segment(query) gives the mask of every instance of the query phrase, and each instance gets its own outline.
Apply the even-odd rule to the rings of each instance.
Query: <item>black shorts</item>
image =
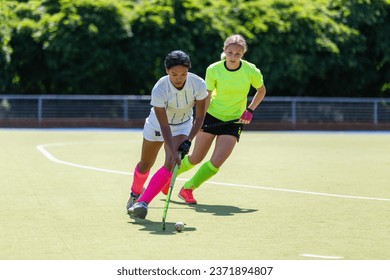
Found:
[[[230,121],[225,122],[221,120],[214,117],[208,113],[207,112],[205,118],[201,129],[202,129],[203,132],[209,133],[215,135],[231,135],[237,138],[237,142],[239,141],[242,129],[243,129],[243,124],[239,123],[240,124],[234,123]],[[236,121],[238,120],[234,120],[232,121]]]

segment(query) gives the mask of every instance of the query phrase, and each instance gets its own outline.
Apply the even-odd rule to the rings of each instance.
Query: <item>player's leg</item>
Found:
[[[179,147],[182,142],[186,139],[187,135],[181,134],[178,135],[173,137],[173,142],[174,140],[175,147]],[[173,170],[175,168],[172,165],[173,160],[167,157],[169,156],[166,154],[164,166],[169,170]],[[167,181],[161,190],[164,195],[167,195],[170,181]],[[182,165],[183,161],[183,159],[181,163]]]
[[[126,205],[127,210],[133,206],[140,196],[143,190],[144,186],[149,174],[151,168],[154,164],[156,160],[158,153],[162,146],[164,142],[151,141],[144,139],[143,140],[141,154],[141,158],[134,170],[133,181],[132,183],[130,196]]]
[[[192,152],[188,155],[183,158],[181,165],[178,171],[178,175],[179,175],[191,169],[196,165],[198,164],[204,159],[208,152],[216,136],[212,134],[200,131],[197,135],[194,140],[194,146]]]
[[[168,185],[172,177],[173,165],[173,159],[168,151],[167,145],[164,145],[165,153],[165,162],[163,166],[153,175],[147,187],[138,199],[137,203],[134,204],[129,210],[130,214],[136,217],[141,218],[145,218],[147,214],[148,206],[151,202],[164,187],[164,186]],[[186,135],[178,135],[173,137],[174,146],[177,148],[186,138]]]
[[[163,165],[152,177],[147,187],[138,199],[138,200],[133,206],[129,208],[129,214],[135,217],[144,219],[146,217],[148,209],[148,205],[161,190],[165,184],[169,182],[172,176],[172,172]]]
[[[150,170],[154,164],[156,160],[158,153],[162,146],[164,142],[151,141],[144,139],[143,140],[141,152],[141,158],[135,169],[132,187],[132,192],[139,195],[142,191],[145,182],[149,174]]]
[[[218,135],[216,141],[215,148],[211,157],[210,161],[215,168],[220,168],[222,165],[228,158],[231,154],[237,142],[237,138],[235,136],[229,135]]]
[[[222,165],[230,155],[234,148],[237,141],[237,137],[230,135],[218,135],[216,141],[215,148],[212,155],[211,159],[200,166],[200,167],[190,180],[185,183],[182,189],[179,194],[179,197],[183,199],[186,203],[191,204],[196,204],[197,202],[193,195],[192,191],[199,187],[203,183],[207,180],[214,176],[219,170]]]
[[[192,129],[192,122],[187,122],[186,124],[179,126],[175,126],[171,127],[172,134],[173,136],[173,140],[175,144],[176,147],[179,147],[184,140],[186,140]],[[188,163],[188,160],[187,155],[181,162],[180,168],[182,168],[188,170],[191,168]],[[169,187],[169,182],[165,184],[165,185],[162,189],[162,193],[166,195],[167,195]],[[169,164],[169,160],[166,155],[166,160],[165,164],[168,168],[167,164]],[[177,171],[176,176],[179,175]],[[173,171],[173,166],[172,169]]]

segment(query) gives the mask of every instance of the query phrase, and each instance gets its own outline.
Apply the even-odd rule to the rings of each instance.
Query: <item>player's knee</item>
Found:
[[[212,165],[214,167],[218,169],[221,167],[225,160],[212,158],[210,161],[210,162]]]
[[[138,163],[138,169],[140,173],[145,173],[149,171],[153,165],[153,163],[151,162],[146,162],[142,161]]]
[[[202,157],[196,156],[191,154],[188,156],[188,160],[191,165],[196,165],[200,163],[203,159]]]

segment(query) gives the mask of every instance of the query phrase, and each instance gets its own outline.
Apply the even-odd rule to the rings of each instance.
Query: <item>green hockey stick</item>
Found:
[[[162,224],[162,230],[165,231],[165,227],[167,214],[168,209],[171,195],[172,194],[172,190],[176,180],[178,168],[178,164],[176,164],[173,171],[172,176],[169,187],[165,202],[163,213]],[[179,158],[181,158],[181,153],[179,153]]]

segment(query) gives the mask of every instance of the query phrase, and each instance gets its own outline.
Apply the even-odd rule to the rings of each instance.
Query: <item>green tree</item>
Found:
[[[10,85],[11,77],[10,60],[11,62],[12,49],[10,45],[11,36],[12,24],[16,19],[16,16],[14,12],[17,2],[15,1],[1,1],[0,4],[0,92],[3,92]]]
[[[338,20],[344,22],[349,26],[357,30],[360,41],[357,46],[353,41],[344,49],[343,56],[349,58],[339,64],[337,68],[334,68],[332,73],[328,73],[328,75],[336,78],[343,77],[342,81],[344,85],[348,85],[347,89],[350,96],[383,97],[389,97],[390,89],[390,0],[340,0],[336,1],[331,1],[331,8],[339,12],[339,16]]]
[[[177,49],[183,50],[189,54],[192,62],[192,67],[191,71],[203,77],[208,64],[218,59],[221,49],[224,34],[219,29],[214,26],[212,21],[215,13],[215,10],[196,1],[186,0],[157,0],[153,1],[141,1],[135,8],[135,17],[132,23],[132,29],[134,33],[134,38],[130,41],[128,48],[133,50],[137,55],[133,55],[132,64],[137,65],[138,73],[132,74],[140,78],[134,79],[134,89],[141,89],[141,94],[150,94],[150,90],[159,77],[165,74],[163,61],[168,52]]]
[[[250,48],[247,56],[260,66],[265,76],[267,84],[273,95],[295,95],[300,96],[307,95],[314,96],[326,93],[327,97],[334,94],[325,89],[327,88],[328,72],[340,61],[342,54],[342,49],[346,41],[352,41],[358,45],[359,41],[356,30],[336,20],[337,13],[327,8],[325,1],[285,0],[274,0],[270,1],[249,1],[240,6],[240,18],[243,25],[247,28]],[[313,82],[317,87],[312,88]]]
[[[130,25],[130,11],[116,2],[105,0],[80,0],[76,1],[64,0],[59,0],[60,12],[53,8],[53,1],[50,1],[50,13],[47,13],[46,8],[43,4],[49,1],[42,1],[28,2],[30,14],[23,15],[23,19],[14,30],[11,42],[13,53],[12,66],[16,74],[20,76],[19,92],[30,93],[125,93],[123,70],[125,66],[127,56],[124,47],[126,40],[132,36]]]
[[[249,49],[244,58],[254,63],[263,71],[269,95],[304,96],[345,96],[368,97],[388,95],[390,87],[389,66],[390,0],[202,0],[20,0],[3,2],[0,14],[0,92],[24,93],[113,94],[148,94],[158,78],[165,73],[163,62],[165,55],[171,50],[180,49],[189,53],[193,66],[191,71],[203,77],[208,65],[219,59],[224,41],[229,34],[240,33],[246,37]]]

